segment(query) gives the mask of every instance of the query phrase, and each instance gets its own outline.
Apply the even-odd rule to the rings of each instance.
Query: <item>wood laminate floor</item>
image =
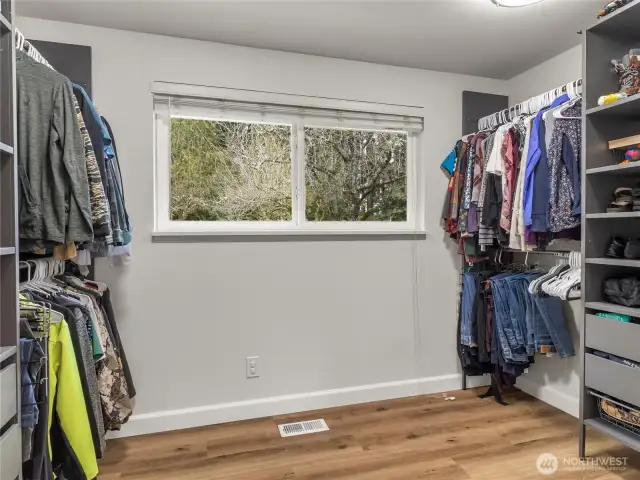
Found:
[[[415,479],[446,480],[523,480],[548,478],[554,480],[640,480],[640,455],[591,430],[588,437],[588,454],[596,458],[627,457],[627,468],[622,472],[594,468],[572,469],[564,465],[564,459],[576,459],[578,442],[578,420],[521,392],[508,395],[509,407],[500,406],[491,399],[482,400],[475,397],[485,389],[451,393],[457,400],[449,401],[433,396],[414,397],[234,423],[109,441],[106,455],[100,466],[100,480],[148,480],[152,479],[181,480],[300,480],[366,479],[371,480]],[[276,424],[324,417],[331,428],[330,432],[280,439]],[[559,457],[559,469],[554,475],[542,476],[535,467],[538,456],[546,451]]]

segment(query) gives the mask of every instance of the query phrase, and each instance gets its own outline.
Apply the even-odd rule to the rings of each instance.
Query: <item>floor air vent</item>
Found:
[[[325,420],[321,419],[315,420],[279,425],[278,427],[282,438],[283,437],[288,437],[322,432],[330,430]]]

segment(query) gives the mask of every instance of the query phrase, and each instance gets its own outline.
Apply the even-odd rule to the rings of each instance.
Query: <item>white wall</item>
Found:
[[[524,101],[532,97],[556,88],[562,85],[573,81],[582,77],[582,45],[579,45],[507,81],[507,86],[511,105]]]
[[[527,392],[573,415],[578,417],[580,386],[579,374],[580,362],[579,356],[570,359],[548,358],[538,355],[535,363],[530,369],[529,374],[518,379],[517,385]],[[577,46],[509,80],[507,84],[511,105],[524,101],[530,98],[582,77],[582,46]],[[566,314],[577,354],[579,351],[580,339],[579,328],[583,312],[582,301],[573,301],[567,303]]]
[[[455,246],[443,233],[438,223],[447,182],[438,166],[461,133],[461,93],[464,89],[504,94],[505,82],[486,79],[186,40],[25,18],[16,23],[28,38],[92,46],[94,99],[97,106],[109,120],[117,138],[128,206],[134,224],[133,265],[115,268],[99,261],[96,274],[113,288],[120,328],[138,390],[136,413],[122,432],[127,435],[340,404],[458,388],[460,379],[456,350],[456,299],[458,263]],[[421,160],[427,168],[427,241],[375,241],[256,243],[152,244],[153,206],[152,111],[151,82],[159,80],[376,102],[425,106],[428,112],[421,144]],[[245,356],[261,356],[260,379],[245,379]],[[415,357],[415,331],[419,331],[420,358]]]

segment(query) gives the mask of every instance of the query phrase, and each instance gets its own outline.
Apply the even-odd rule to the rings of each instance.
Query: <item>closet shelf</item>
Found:
[[[0,151],[10,154],[13,154],[14,152],[14,148],[4,143],[0,142]]]
[[[596,213],[586,214],[586,219],[607,219],[630,218],[640,218],[640,211],[629,211],[631,212],[607,213]]]
[[[588,258],[584,260],[588,264],[607,265],[625,267],[635,267],[640,268],[640,260],[619,259],[613,258]]]
[[[636,117],[640,116],[640,94],[637,94],[630,97],[625,98],[612,103],[587,109],[586,114],[589,116],[608,116],[629,117]]]
[[[629,36],[631,41],[635,39],[632,33],[637,31],[637,26],[640,19],[640,8],[636,8],[640,4],[637,2],[633,2],[616,10],[604,17],[598,20],[588,28],[588,31],[602,35]]]
[[[584,424],[597,430],[604,434],[633,449],[640,452],[640,436],[634,434],[624,429],[599,418],[594,418],[592,419],[585,419]]]
[[[17,347],[15,346],[6,346],[4,347],[0,347],[0,362],[2,362],[8,359],[17,352]]]
[[[627,315],[634,317],[640,317],[640,308],[628,307],[612,303],[606,302],[585,302],[584,307],[586,309],[590,309],[602,311],[612,313]]]
[[[1,247],[0,250],[0,256],[12,255],[15,254],[16,250],[15,247]]]
[[[626,164],[619,164],[606,166],[602,167],[590,168],[585,171],[587,175],[599,174],[618,175],[640,174],[640,161],[630,163]]]

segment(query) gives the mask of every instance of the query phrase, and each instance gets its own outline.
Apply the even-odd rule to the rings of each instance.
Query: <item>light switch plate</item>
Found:
[[[246,378],[258,378],[259,374],[258,365],[259,357],[246,357]]]

